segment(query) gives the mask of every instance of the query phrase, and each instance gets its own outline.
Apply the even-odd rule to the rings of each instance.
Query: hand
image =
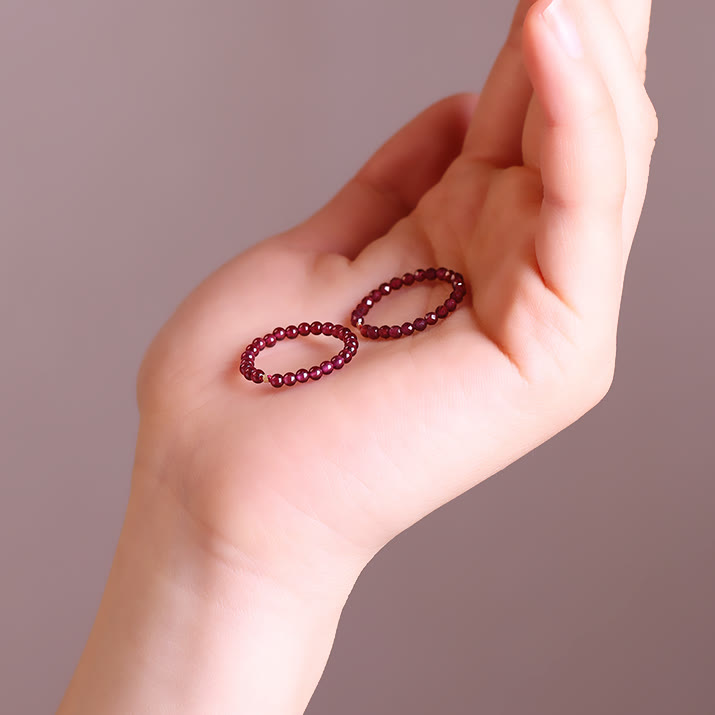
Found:
[[[521,0],[506,43],[480,96],[458,95],[434,105],[396,134],[321,211],[291,230],[264,241],[219,269],[186,299],[152,342],[139,371],[138,398],[141,420],[129,508],[112,573],[90,640],[64,705],[71,712],[136,712],[154,699],[173,712],[301,713],[323,669],[342,604],[361,568],[384,543],[424,515],[499,470],[577,419],[603,397],[613,378],[618,313],[626,262],[643,204],[658,122],[643,85],[650,0],[557,0],[545,14],[546,0]],[[338,374],[309,385],[279,389],[246,383],[236,370],[244,345],[276,327],[316,320],[347,323],[352,308],[366,292],[392,276],[430,265],[458,269],[467,279],[469,294],[448,321],[411,338],[376,344],[362,339],[357,359]],[[316,364],[334,353],[334,340],[292,340],[260,355],[261,367],[272,372]],[[443,289],[421,285],[380,303],[369,316],[387,324],[422,314],[444,300]]]
[[[388,540],[427,513],[507,465],[578,418],[601,399],[611,384],[615,356],[617,319],[626,260],[641,211],[656,131],[655,114],[643,85],[649,6],[648,1],[569,2],[585,56],[571,58],[540,13],[545,3],[520,2],[508,40],[479,99],[469,95],[453,96],[431,107],[394,136],[326,207],[298,227],[261,243],[221,268],[190,295],[160,332],[147,353],[138,379],[142,428],[137,460],[147,478],[159,480],[212,541],[296,584],[325,556],[354,556],[363,563]],[[279,326],[319,320],[345,323],[361,296],[391,276],[430,265],[451,267],[465,274],[470,292],[460,309],[446,322],[410,338],[376,344],[363,339],[357,359],[339,373],[315,384],[278,389],[246,383],[235,369],[245,344]],[[334,339],[316,349],[308,340],[286,341],[257,360],[284,370],[315,364],[335,353]],[[445,289],[420,287],[380,303],[369,317],[393,309],[408,320],[441,303]]]

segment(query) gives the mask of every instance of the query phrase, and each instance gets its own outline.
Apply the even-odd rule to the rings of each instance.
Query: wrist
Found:
[[[149,488],[150,480],[135,480],[111,572],[87,646],[58,713],[194,712],[275,714],[303,713],[325,665],[343,605],[363,564],[357,560],[307,559],[304,578],[296,580],[294,570],[284,570],[280,564],[260,562],[223,544],[217,546],[165,491]]]

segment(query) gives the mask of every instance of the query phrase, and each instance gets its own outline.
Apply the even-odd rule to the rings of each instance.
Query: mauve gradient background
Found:
[[[126,502],[137,421],[134,376],[146,345],[177,302],[206,274],[247,245],[299,221],[328,199],[384,139],[425,105],[455,91],[480,89],[509,23],[513,2],[383,0],[278,2],[230,0],[0,0],[0,580],[0,711],[9,715],[49,713],[57,706],[87,637],[109,569]],[[512,715],[705,715],[715,713],[715,549],[713,267],[713,7],[696,0],[657,3],[651,33],[648,86],[661,120],[650,190],[630,265],[623,306],[616,379],[608,398],[580,422],[513,466],[427,518],[386,547],[364,571],[345,610],[327,670],[308,710],[309,715],[455,714]]]

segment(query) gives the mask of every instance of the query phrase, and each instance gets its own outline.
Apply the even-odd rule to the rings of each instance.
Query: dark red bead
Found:
[[[344,327],[340,325],[334,325],[332,331],[332,336],[337,338],[342,339],[342,338],[344,334]]]
[[[444,305],[450,313],[457,309],[457,302],[451,297],[446,300]]]
[[[296,384],[297,379],[295,374],[291,372],[287,372],[283,377],[283,384],[290,387]]]
[[[258,355],[259,351],[254,345],[249,345],[246,349],[244,353],[244,355],[250,355],[254,356]]]
[[[262,370],[258,369],[254,369],[251,374],[251,378],[253,382],[257,384],[262,383],[265,376],[265,374]]]
[[[360,303],[353,312],[356,316],[360,317],[364,317],[368,313],[369,309],[364,303]]]
[[[364,318],[362,316],[358,316],[354,311],[351,317],[351,325],[354,327],[358,327],[362,326],[364,322]]]
[[[415,276],[411,273],[407,272],[409,273],[405,273],[402,277],[402,281],[405,286],[412,286],[415,281]]]
[[[434,325],[438,322],[438,318],[437,313],[433,311],[426,314],[425,317],[426,322],[430,325]]]
[[[306,336],[310,334],[310,326],[307,322],[303,322],[298,325],[298,331],[301,336]]]
[[[367,337],[371,339],[377,339],[379,336],[379,332],[377,327],[372,325],[368,327]]]
[[[341,352],[342,353],[346,352],[352,355],[354,355],[357,351],[357,345],[353,343],[347,343]]]
[[[436,269],[432,268],[430,268],[425,271],[425,278],[428,280],[435,280],[436,278]]]
[[[270,347],[276,346],[275,345],[277,341],[276,337],[272,334],[267,334],[264,338],[265,344],[267,348],[272,348]]]
[[[454,286],[463,285],[465,284],[464,278],[462,274],[460,273],[454,273],[452,276],[452,283]]]
[[[380,338],[389,338],[390,336],[390,326],[386,325],[384,325],[379,328],[378,333]]]
[[[412,335],[414,332],[414,328],[413,324],[409,322],[404,322],[401,327],[401,331],[402,335],[406,337]]]
[[[274,329],[273,334],[275,336],[278,341],[283,340],[286,336],[286,331],[283,327],[278,327]]]
[[[389,337],[392,338],[400,338],[402,335],[401,327],[395,325],[390,327],[389,332]]]
[[[309,376],[309,372],[305,369],[299,369],[296,373],[296,378],[297,382],[302,383],[308,382]]]
[[[311,334],[316,335],[320,335],[322,331],[322,323],[319,321],[314,321],[310,326],[310,330]]]
[[[416,318],[413,323],[415,330],[420,331],[420,332],[425,330],[427,326],[427,321],[423,318]]]
[[[298,328],[294,325],[290,325],[285,329],[286,335],[287,339],[295,339],[299,334]]]
[[[360,329],[360,334],[364,337],[368,337],[368,334],[369,326],[365,325],[362,325]]]
[[[403,283],[402,279],[398,277],[393,277],[395,278],[392,278],[389,285],[392,290],[397,290],[401,288],[403,284]]]
[[[418,282],[423,282],[425,279],[425,271],[422,269],[418,269],[414,274],[415,280]]]
[[[382,295],[389,295],[392,289],[391,288],[389,284],[385,283],[384,283],[379,286],[379,291],[380,291]]]
[[[336,370],[342,369],[343,365],[344,367],[345,362],[344,358],[340,355],[336,355],[336,356],[332,358],[332,362],[333,366]]]
[[[451,272],[447,268],[441,267],[436,270],[436,278],[440,280],[444,280],[451,276]]]
[[[313,380],[319,380],[323,374],[321,369],[317,366],[313,366],[308,370],[309,377]]]
[[[331,361],[325,361],[320,364],[320,369],[324,375],[328,375],[334,371],[334,367]]]
[[[363,298],[362,303],[363,304],[369,309],[373,307],[375,303],[370,296],[366,296],[368,297]]]
[[[353,355],[354,354],[344,349],[339,352],[339,356],[340,356],[344,359],[344,363],[346,364],[350,362],[352,359]]]
[[[261,338],[257,338],[253,341],[252,345],[258,349],[259,351],[264,349],[266,346],[265,340]]]
[[[449,313],[449,312],[448,308],[444,305],[440,305],[435,311],[438,317],[438,318],[443,319],[447,317]]]
[[[274,374],[269,377],[269,382],[273,387],[277,388],[282,387],[284,383],[284,379],[283,375],[279,374]]]
[[[376,303],[380,301],[382,297],[382,293],[379,289],[375,289],[369,294],[371,299]]]
[[[322,334],[325,336],[332,336],[332,333],[334,325],[330,322],[328,322],[323,324],[322,329]]]
[[[462,285],[460,285],[455,287],[451,294],[451,296],[455,301],[460,302],[465,297],[466,293],[466,288]]]

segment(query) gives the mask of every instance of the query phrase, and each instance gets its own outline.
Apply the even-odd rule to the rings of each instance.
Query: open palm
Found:
[[[600,400],[610,385],[615,355],[616,328],[625,263],[643,203],[656,128],[654,111],[642,84],[649,11],[648,0],[583,1],[578,20],[584,56],[566,54],[530,0],[519,3],[511,32],[481,95],[455,95],[431,107],[392,138],[327,206],[296,228],[262,242],[219,269],[188,297],[150,345],[139,375],[140,430],[135,480],[155,477],[182,506],[215,554],[276,565],[277,574],[288,579],[325,555],[355,554],[361,560],[423,515],[482,480],[567,426]],[[237,372],[237,359],[246,344],[280,326],[316,320],[347,324],[352,307],[372,288],[409,270],[443,265],[465,274],[469,293],[450,319],[406,339],[362,342],[352,364],[319,382],[279,389],[245,382]],[[283,342],[257,359],[267,372],[311,366],[337,352],[335,340],[323,337]],[[423,284],[404,290],[373,308],[375,322],[399,323],[423,314],[444,300],[444,287]]]

